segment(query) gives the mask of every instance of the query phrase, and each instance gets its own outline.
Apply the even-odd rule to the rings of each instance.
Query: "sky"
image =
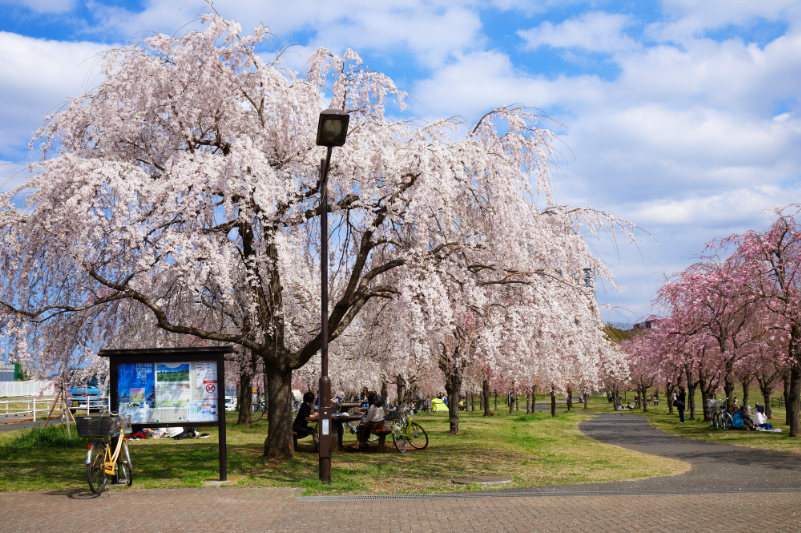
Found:
[[[300,69],[310,51],[323,46],[340,55],[349,47],[360,54],[369,68],[387,73],[411,97],[407,116],[428,120],[457,115],[472,123],[489,110],[512,103],[535,107],[550,118],[540,124],[556,132],[560,158],[554,162],[553,181],[557,202],[609,211],[641,228],[636,245],[623,240],[598,242],[597,249],[614,271],[617,288],[599,285],[598,300],[613,308],[605,313],[608,321],[635,322],[652,311],[651,301],[664,278],[696,262],[709,240],[764,227],[771,222],[770,209],[801,201],[801,119],[798,99],[801,86],[801,0],[668,0],[658,1],[550,0],[382,0],[258,0],[215,0],[214,7],[223,17],[241,23],[244,34],[263,23],[290,50],[285,56],[289,67]],[[0,191],[22,182],[21,164],[37,156],[27,148],[33,133],[49,113],[97,84],[96,54],[111,47],[134,44],[154,33],[179,34],[197,26],[196,16],[210,9],[199,0],[0,0]]]

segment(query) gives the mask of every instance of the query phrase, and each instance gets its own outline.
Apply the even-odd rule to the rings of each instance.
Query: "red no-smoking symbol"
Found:
[[[214,393],[216,389],[216,385],[214,384],[207,384],[205,388],[207,393]]]

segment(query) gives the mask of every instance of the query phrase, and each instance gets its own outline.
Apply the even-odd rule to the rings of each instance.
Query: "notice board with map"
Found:
[[[124,409],[126,416],[130,416],[133,431],[146,427],[180,427],[217,426],[219,430],[221,481],[225,476],[225,433],[224,398],[223,394],[225,381],[224,368],[225,355],[234,351],[230,346],[217,347],[132,349],[128,350],[101,350],[98,355],[109,358],[111,409],[114,413]]]

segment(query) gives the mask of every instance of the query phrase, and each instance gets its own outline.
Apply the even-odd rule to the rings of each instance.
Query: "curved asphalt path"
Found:
[[[669,434],[653,427],[644,416],[627,414],[603,414],[579,424],[579,428],[584,434],[598,441],[643,453],[681,460],[691,465],[692,469],[684,474],[631,481],[579,484],[510,489],[502,492],[555,494],[553,493],[606,493],[623,492],[668,493],[785,491],[801,491],[801,455],[694,440]]]

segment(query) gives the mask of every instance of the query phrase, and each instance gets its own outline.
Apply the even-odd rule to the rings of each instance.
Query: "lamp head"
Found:
[[[335,109],[327,109],[321,112],[318,125],[316,145],[329,147],[338,146],[342,146],[345,144],[349,119],[349,115],[346,111]]]

